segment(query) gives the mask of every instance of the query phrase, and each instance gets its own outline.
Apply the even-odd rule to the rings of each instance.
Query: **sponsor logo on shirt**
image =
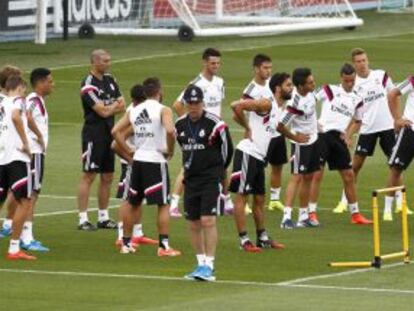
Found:
[[[151,119],[150,118],[147,110],[145,108],[137,117],[134,123],[136,125],[148,124],[152,123]]]

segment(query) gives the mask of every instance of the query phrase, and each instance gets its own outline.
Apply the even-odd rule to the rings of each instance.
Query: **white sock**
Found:
[[[292,209],[291,207],[286,206],[283,211],[283,217],[282,222],[283,222],[289,219],[289,220],[291,219]]]
[[[123,222],[121,221],[122,222],[118,222],[118,240],[122,240],[123,236]]]
[[[269,237],[266,230],[264,230],[260,235],[259,237],[258,235],[258,239],[262,241],[268,241],[269,239]]]
[[[385,196],[385,202],[384,213],[392,213],[392,207],[394,199],[394,197],[390,196]]]
[[[271,188],[270,191],[270,199],[273,200],[280,200],[280,197],[281,187],[277,188]]]
[[[3,227],[4,229],[8,229],[12,227],[12,219],[10,219],[6,218],[3,223]]]
[[[84,223],[84,222],[88,222],[88,216],[87,212],[79,212],[79,223],[80,225]]]
[[[307,220],[309,218],[308,213],[308,208],[306,207],[303,207],[299,208],[299,211],[298,222],[301,222]]]
[[[144,236],[143,230],[142,228],[142,224],[135,224],[133,227],[133,237],[140,237]]]
[[[8,252],[13,254],[19,252],[20,250],[20,241],[18,240],[10,240],[9,248]]]
[[[348,203],[346,195],[344,190],[343,189],[341,199],[341,203],[347,204]]]
[[[103,222],[109,220],[109,213],[107,209],[103,209],[105,210],[98,210],[98,220],[99,222]]]
[[[395,192],[395,199],[396,207],[399,208],[397,209],[402,208],[402,199],[403,197],[402,192],[403,191],[399,190]]]
[[[240,241],[241,246],[242,245],[247,242],[250,241],[250,240],[247,234],[239,237]]]
[[[209,267],[213,270],[214,270],[214,261],[215,257],[213,256],[205,256],[205,265]]]
[[[169,245],[169,239],[167,238],[165,238],[161,240],[161,243],[166,251],[167,250],[170,248]]]
[[[204,254],[197,254],[196,257],[197,258],[197,262],[198,266],[203,266],[205,265],[205,261],[206,255]]]
[[[172,197],[170,206],[170,210],[174,210],[178,208],[179,203],[180,199],[180,195],[173,194]]]
[[[309,203],[308,206],[308,212],[311,213],[316,213],[317,207],[317,203]]]
[[[23,242],[25,244],[30,244],[31,241],[34,240],[32,230],[32,222],[30,221],[26,221],[23,226],[22,231],[20,238]]]
[[[358,213],[359,213],[359,210],[358,203],[356,202],[352,204],[348,204],[348,207],[351,213],[351,215]]]

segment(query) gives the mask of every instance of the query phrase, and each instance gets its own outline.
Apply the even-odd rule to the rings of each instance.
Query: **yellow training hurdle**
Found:
[[[406,190],[405,186],[399,186],[387,188],[377,189],[372,192],[372,202],[373,224],[374,260],[372,261],[339,262],[332,262],[328,265],[331,267],[371,267],[380,268],[383,261],[391,259],[402,258],[403,262],[407,264],[410,262],[409,245],[408,219],[407,208]],[[381,255],[381,248],[380,237],[379,218],[378,195],[389,192],[397,191],[398,190],[402,190],[402,210],[401,214],[402,220],[402,251]]]

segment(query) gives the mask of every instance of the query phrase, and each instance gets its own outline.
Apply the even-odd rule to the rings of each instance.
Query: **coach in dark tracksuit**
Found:
[[[185,190],[184,197],[184,205],[185,217],[189,222],[192,245],[196,252],[198,266],[193,272],[185,276],[185,278],[209,281],[214,281],[214,259],[217,242],[216,216],[219,212],[219,206],[220,184],[225,170],[230,163],[233,153],[233,147],[227,124],[216,115],[206,112],[203,108],[203,91],[195,85],[189,85],[184,93],[183,99],[186,105],[187,113],[176,121],[176,133],[178,142],[181,147],[183,155],[184,179]]]

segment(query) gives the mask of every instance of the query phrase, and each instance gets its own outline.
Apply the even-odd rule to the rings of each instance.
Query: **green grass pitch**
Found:
[[[267,227],[273,237],[287,245],[284,251],[267,251],[260,254],[248,254],[240,252],[233,219],[225,216],[219,219],[220,238],[216,262],[217,283],[211,284],[183,281],[182,276],[194,267],[195,259],[190,246],[185,220],[171,220],[171,245],[183,251],[183,257],[166,259],[156,257],[156,248],[143,246],[136,255],[122,256],[114,249],[115,231],[81,232],[76,230],[77,220],[75,195],[80,173],[80,135],[82,116],[79,94],[80,79],[88,72],[88,55],[93,48],[107,48],[113,55],[113,72],[126,96],[131,85],[149,76],[158,76],[164,84],[165,102],[170,105],[184,86],[199,72],[201,51],[210,45],[223,51],[221,75],[225,78],[227,90],[223,117],[229,122],[235,144],[240,138],[240,130],[231,120],[229,103],[240,96],[242,90],[252,77],[251,59],[258,52],[269,54],[273,60],[274,71],[290,71],[299,65],[312,68],[318,84],[337,82],[339,68],[349,57],[349,50],[358,46],[368,50],[372,68],[385,68],[397,83],[414,71],[414,15],[387,15],[368,12],[359,14],[365,19],[365,26],[352,32],[343,30],[315,32],[269,37],[249,38],[197,39],[191,43],[180,43],[174,38],[99,37],[90,41],[72,39],[67,42],[52,40],[45,46],[35,46],[30,43],[0,43],[0,65],[11,63],[29,71],[36,66],[52,67],[57,89],[47,102],[50,116],[50,146],[47,157],[43,194],[38,204],[34,235],[53,250],[47,254],[39,254],[36,262],[9,262],[4,259],[8,244],[7,238],[0,241],[0,310],[227,310],[233,307],[243,310],[411,310],[414,304],[414,266],[393,265],[379,271],[367,270],[337,270],[327,267],[328,262],[334,260],[370,260],[372,256],[371,228],[350,226],[348,215],[335,215],[330,212],[340,197],[341,183],[337,173],[326,173],[320,200],[320,219],[324,226],[319,229],[283,231],[279,228],[281,213],[267,213]],[[382,153],[378,149],[376,155],[368,159],[358,182],[360,207],[369,216],[371,190],[385,185],[387,169]],[[382,224],[383,251],[395,251],[401,249],[400,220]],[[143,222],[147,236],[156,237],[153,208],[145,206]],[[409,204],[414,202],[414,179],[412,166],[405,174]],[[178,174],[180,154],[178,150],[170,166],[172,179]],[[111,200],[111,213],[115,218],[118,201]],[[90,208],[97,207],[96,199],[91,198]],[[249,219],[249,231],[253,237],[253,222]],[[286,184],[289,169],[283,171]],[[91,219],[96,220],[96,212],[91,212]]]

